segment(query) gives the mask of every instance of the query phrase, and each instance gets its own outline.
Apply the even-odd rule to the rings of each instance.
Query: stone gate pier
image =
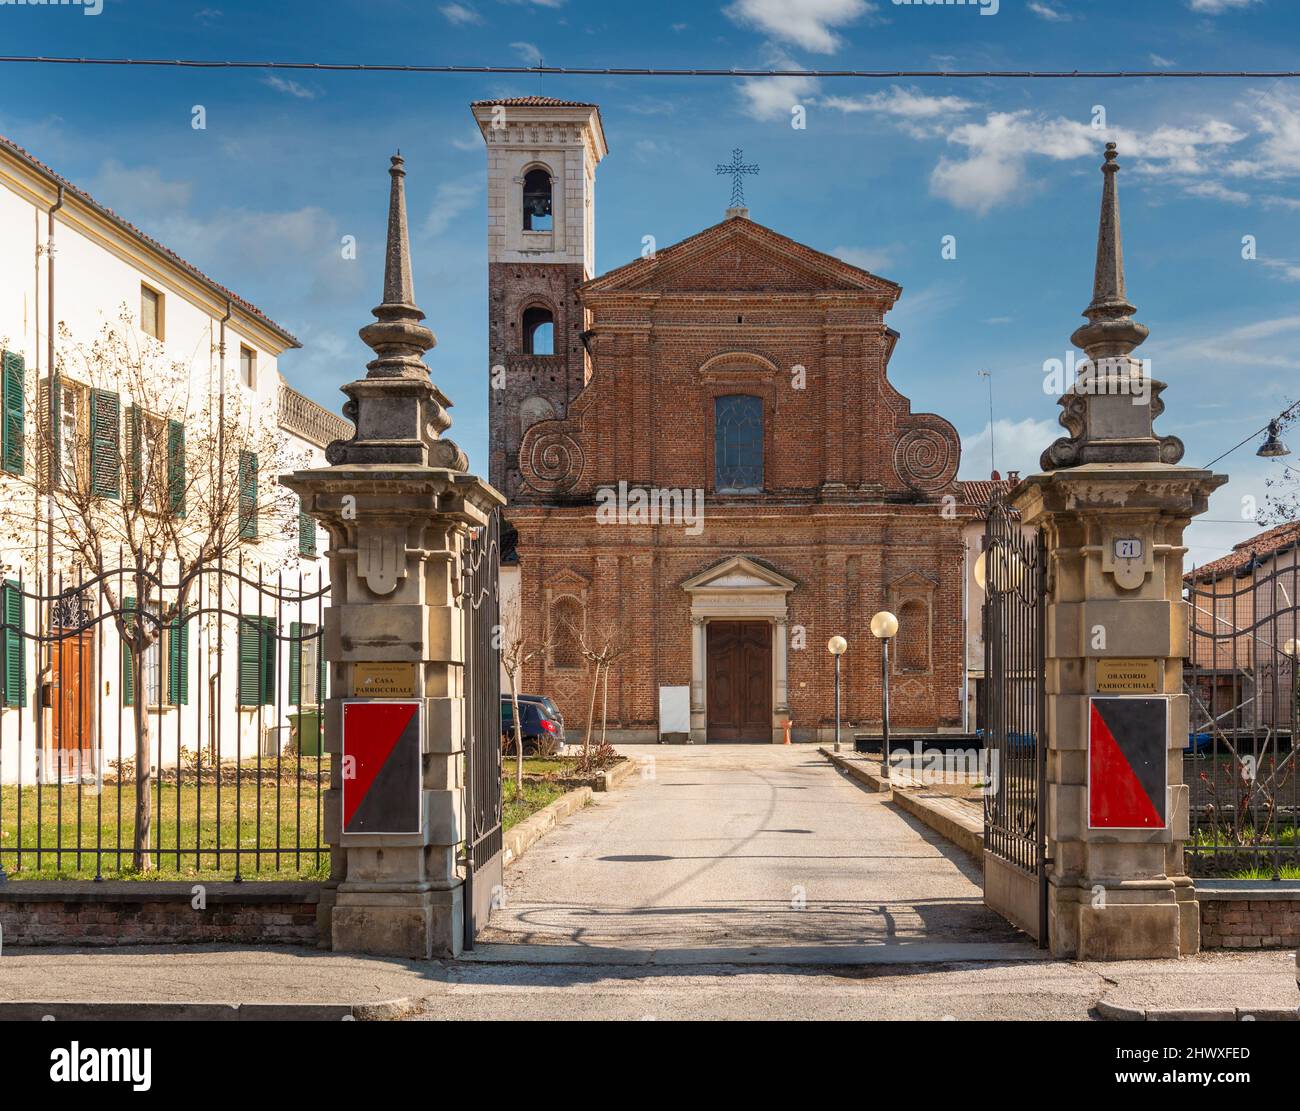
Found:
[[[331,846],[331,877],[322,898],[322,935],[338,950],[421,958],[459,955],[464,935],[464,885],[457,858],[465,833],[466,708],[472,676],[467,675],[461,588],[462,559],[470,528],[483,525],[505,498],[469,472],[465,453],[442,434],[450,427],[449,401],[433,382],[422,357],[436,342],[414,301],[402,158],[394,156],[392,166],[383,302],[359,335],[376,354],[364,377],[345,386],[345,414],[357,425],[354,438],[329,445],[327,467],[293,473],[281,479],[328,532],[332,603],[325,616],[325,648],[331,681],[325,719],[325,745],[332,758],[325,834]],[[344,751],[345,730],[353,743]]]
[[[1195,953],[1199,948],[1199,913],[1193,886],[1183,867],[1183,845],[1188,836],[1188,788],[1183,782],[1182,753],[1187,741],[1188,706],[1182,687],[1183,659],[1189,649],[1186,604],[1182,599],[1184,530],[1227,477],[1179,465],[1184,447],[1175,437],[1157,435],[1152,424],[1164,407],[1159,395],[1165,388],[1132,353],[1149,335],[1127,299],[1117,189],[1117,154],[1114,143],[1107,145],[1093,299],[1071,341],[1088,355],[1078,381],[1060,398],[1064,436],[1043,452],[1041,473],[1025,479],[1010,496],[1024,523],[1044,529],[1047,549],[1046,670],[1048,925],[1052,953],[1082,959],[1156,958]]]

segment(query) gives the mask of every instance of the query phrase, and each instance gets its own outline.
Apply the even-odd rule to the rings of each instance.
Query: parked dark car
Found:
[[[555,717],[541,701],[525,700],[521,695],[519,704],[522,726],[524,755],[533,755],[553,746],[554,752],[562,752],[566,746],[563,722]],[[501,696],[502,745],[504,753],[515,754],[514,745],[518,731],[514,725],[513,706],[509,696]]]
[[[562,726],[564,725],[564,719],[558,707],[548,695],[519,694],[518,699],[522,703],[526,701],[541,704],[550,714],[552,718]]]

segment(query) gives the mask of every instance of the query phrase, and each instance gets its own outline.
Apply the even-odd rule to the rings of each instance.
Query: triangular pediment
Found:
[[[725,591],[788,592],[798,585],[792,580],[771,569],[744,556],[732,556],[681,583],[683,589],[690,593],[713,591]]]
[[[800,243],[748,219],[730,218],[655,254],[652,258],[642,258],[583,284],[583,296],[623,293],[751,292],[850,292],[877,293],[892,303],[902,290],[898,285]]]

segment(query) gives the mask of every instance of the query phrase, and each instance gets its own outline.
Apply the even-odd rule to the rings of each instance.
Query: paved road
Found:
[[[621,751],[648,763],[644,776],[567,819],[506,874],[506,905],[496,911],[481,941],[634,949],[816,945],[958,946],[997,943],[1031,944],[982,904],[980,869],[973,860],[922,825],[841,775],[810,746],[711,745],[707,746],[622,746]]]

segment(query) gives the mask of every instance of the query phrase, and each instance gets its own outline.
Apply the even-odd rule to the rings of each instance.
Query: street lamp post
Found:
[[[841,749],[841,658],[847,647],[847,641],[841,636],[837,635],[830,638],[827,646],[835,661],[835,728],[834,751],[838,753]]]
[[[881,772],[882,779],[888,781],[890,777],[889,764],[889,641],[898,633],[899,623],[897,617],[889,611],[879,611],[873,617],[870,624],[871,633],[882,643],[882,739]]]

